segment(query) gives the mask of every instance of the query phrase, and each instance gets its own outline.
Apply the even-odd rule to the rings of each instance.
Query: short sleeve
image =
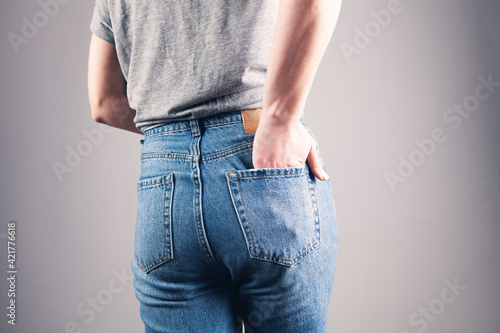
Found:
[[[112,44],[115,44],[114,36],[113,34],[110,14],[109,11],[108,0],[96,0],[90,27],[91,32],[106,41]]]

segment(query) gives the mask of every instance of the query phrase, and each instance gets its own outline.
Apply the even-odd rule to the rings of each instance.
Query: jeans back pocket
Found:
[[[173,259],[171,214],[172,196],[174,187],[173,174],[171,173],[165,175],[139,180],[137,183],[137,216],[134,245],[134,258],[138,267],[147,273],[169,260]]]
[[[287,266],[292,266],[316,249],[320,244],[320,225],[318,209],[314,185],[306,163],[302,166],[279,168],[269,168],[238,170],[226,172],[226,176],[234,207],[238,216],[247,245],[250,257]]]

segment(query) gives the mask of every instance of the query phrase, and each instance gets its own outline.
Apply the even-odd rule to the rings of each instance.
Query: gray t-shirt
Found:
[[[127,95],[131,108],[137,112],[134,121],[138,130],[143,131],[172,121],[187,120],[227,112],[262,107],[263,89],[278,10],[279,0],[96,0],[90,28],[95,35],[115,45],[123,74],[127,82]]]

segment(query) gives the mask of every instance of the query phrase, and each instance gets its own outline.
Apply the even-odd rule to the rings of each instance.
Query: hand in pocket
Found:
[[[291,167],[304,165],[307,161],[314,175],[321,180],[327,180],[328,176],[324,170],[318,155],[316,148],[316,142],[309,132],[299,120],[285,121],[272,119],[263,115],[260,120],[254,139],[252,157],[252,161],[254,168],[270,168]]]

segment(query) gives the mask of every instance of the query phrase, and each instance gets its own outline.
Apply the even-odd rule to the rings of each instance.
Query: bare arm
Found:
[[[254,139],[253,156],[254,168],[298,166],[308,161],[315,176],[326,181],[327,177],[315,152],[314,140],[299,121],[317,69],[333,33],[340,10],[341,0],[280,0],[278,16],[268,66],[264,91],[263,110],[259,125]]]
[[[125,130],[140,134],[142,134],[136,127],[133,120],[136,113],[129,105],[126,93],[126,81],[121,71],[114,45],[92,34],[89,51],[88,74],[88,90],[91,114],[94,121]]]

